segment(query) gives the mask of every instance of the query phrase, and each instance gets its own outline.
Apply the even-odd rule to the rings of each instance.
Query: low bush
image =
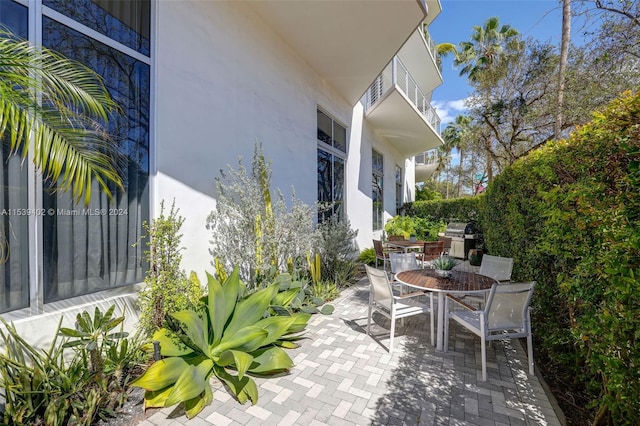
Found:
[[[446,225],[443,221],[434,219],[430,217],[419,217],[406,215],[408,216],[396,216],[386,222],[384,229],[387,235],[396,235],[403,236],[407,239],[414,235],[418,240],[431,241],[436,241],[438,238],[438,233],[445,231]]]

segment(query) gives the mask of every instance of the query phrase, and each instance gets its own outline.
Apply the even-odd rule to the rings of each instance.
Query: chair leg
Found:
[[[486,361],[487,363],[486,356],[486,340],[485,335],[481,336],[481,342],[482,362],[482,380],[485,381],[487,380],[487,370]]]
[[[392,311],[391,320],[390,332],[389,351],[390,353],[393,352],[393,345],[395,329],[395,324],[396,320],[395,315]]]
[[[368,314],[367,331],[367,335],[370,335],[370,328],[372,312],[371,301],[369,304],[368,310]]]
[[[449,330],[449,310],[448,299],[445,295],[444,310],[444,335],[443,350],[444,352],[448,352]],[[432,345],[433,343],[433,337],[432,339]],[[432,330],[433,328],[433,323],[432,325]]]
[[[433,295],[431,292],[428,297],[429,297],[430,301],[430,326],[431,346],[435,346],[435,338],[434,319],[435,315],[434,314],[434,310]]]
[[[534,367],[533,352],[532,339],[532,335],[530,331],[529,332],[527,338],[528,353],[529,373],[532,377],[534,374]]]

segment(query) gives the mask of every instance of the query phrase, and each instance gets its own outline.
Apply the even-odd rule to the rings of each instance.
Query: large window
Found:
[[[43,180],[41,193],[35,190],[41,186],[36,182],[23,180],[21,184],[2,181],[3,187],[9,185],[15,191],[3,191],[3,196],[17,206],[20,197],[17,188],[36,194],[35,204],[28,207],[47,212],[42,218],[42,235],[21,233],[23,245],[32,244],[41,249],[42,258],[35,268],[43,273],[28,279],[14,280],[15,267],[3,263],[3,278],[7,277],[23,286],[22,297],[2,298],[0,309],[7,311],[27,306],[29,294],[33,295],[30,302],[47,303],[142,281],[146,267],[144,261],[143,222],[149,220],[149,145],[150,89],[149,27],[150,23],[149,0],[127,1],[81,0],[74,2],[44,0],[43,4],[67,16],[59,19],[59,14],[48,15],[48,8],[42,8],[44,16],[34,18],[37,25],[41,25],[42,44],[90,67],[103,77],[109,92],[121,107],[121,113],[111,118],[109,131],[118,142],[121,159],[120,171],[125,191],[112,188],[113,198],[110,202],[94,182],[90,206],[75,204],[69,193],[56,191],[55,183]],[[21,262],[23,267],[34,261],[26,256],[27,251],[22,247],[18,249],[11,247],[12,257],[24,252]],[[109,36],[96,39],[86,32],[85,25]],[[140,52],[133,57],[119,49],[122,43]],[[0,20],[5,23],[4,6],[13,2],[1,1]],[[0,173],[11,168],[5,160],[0,167]],[[10,231],[15,233],[20,226],[12,223]],[[15,300],[7,305],[6,300]]]
[[[383,229],[383,182],[384,171],[383,168],[383,156],[374,149],[372,152],[372,224],[373,230],[379,230]]]
[[[4,139],[0,145],[0,155],[1,159],[0,168],[0,313],[22,308],[29,307],[29,242],[27,177],[28,168],[22,164],[21,154],[9,156],[8,139]],[[0,23],[13,32],[23,38],[27,38],[28,16],[28,8],[10,1],[0,1]]]
[[[318,221],[322,222],[335,214],[342,218],[343,213],[345,164],[346,152],[346,128],[336,122],[322,111],[317,110],[318,167],[318,202],[319,206]]]

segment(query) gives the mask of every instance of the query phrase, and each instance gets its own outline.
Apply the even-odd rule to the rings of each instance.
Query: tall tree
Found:
[[[510,52],[519,50],[521,46],[520,36],[518,31],[509,25],[500,26],[499,17],[491,17],[485,22],[484,26],[474,26],[470,41],[461,42],[458,49],[458,53],[453,65],[462,67],[459,73],[462,76],[466,75],[471,83],[478,83],[482,73],[492,69]]]
[[[471,117],[464,115],[458,115],[454,121],[448,124],[442,134],[446,146],[449,146],[449,153],[455,148],[458,152],[459,156],[458,179],[458,185],[457,194],[459,197],[462,193],[462,189],[464,168],[464,158],[465,148],[469,131],[469,126],[471,122]]]
[[[571,26],[571,0],[563,0],[562,27],[560,58],[558,77],[557,102],[556,107],[556,114],[554,126],[554,138],[556,139],[560,138],[563,118],[563,102],[565,86],[565,79],[569,50]]]
[[[7,137],[11,154],[21,153],[24,159],[33,148],[33,161],[44,177],[57,184],[59,189],[72,191],[74,198],[79,202],[84,196],[84,203],[88,205],[91,195],[91,183],[95,179],[103,191],[111,198],[110,183],[122,189],[122,181],[118,171],[119,156],[116,144],[105,130],[110,116],[119,112],[117,105],[110,96],[100,76],[85,66],[43,47],[36,47],[5,30],[0,30],[0,139]]]

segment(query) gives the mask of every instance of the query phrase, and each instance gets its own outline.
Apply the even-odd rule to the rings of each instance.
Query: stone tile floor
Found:
[[[404,327],[398,322],[394,354],[387,352],[389,321],[382,316],[374,315],[373,337],[366,335],[368,292],[368,282],[365,278],[345,291],[334,303],[335,312],[330,316],[314,315],[307,326],[307,338],[299,348],[289,352],[296,365],[288,375],[267,379],[257,379],[259,398],[257,405],[241,405],[218,383],[214,383],[214,402],[192,420],[188,420],[180,410],[175,408],[148,411],[138,426],[173,425],[454,425],[561,425],[538,379],[527,375],[526,353],[518,341],[497,341],[488,346],[488,382],[481,382],[480,340],[453,323],[448,353],[438,352],[431,346],[426,316],[407,317]],[[468,263],[459,266],[468,268]]]

